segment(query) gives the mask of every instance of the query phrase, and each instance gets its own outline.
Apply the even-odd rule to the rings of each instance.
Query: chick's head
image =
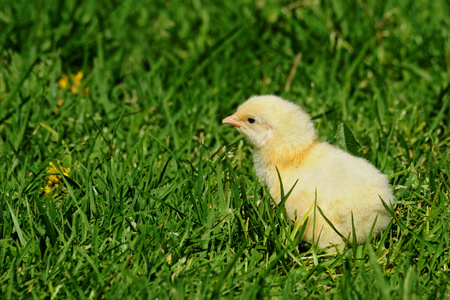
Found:
[[[267,95],[265,96],[255,96],[250,98],[239,107],[236,113],[224,119],[222,122],[236,127],[251,144],[256,149],[260,149],[269,147],[273,150],[277,149],[281,150],[286,147],[299,149],[307,147],[315,140],[316,136],[313,125],[308,114],[303,111],[299,106],[276,96]]]

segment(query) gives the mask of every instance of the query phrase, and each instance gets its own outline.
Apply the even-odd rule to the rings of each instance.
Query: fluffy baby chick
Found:
[[[288,219],[293,220],[310,214],[303,237],[304,241],[317,243],[321,249],[333,244],[343,246],[343,240],[324,219],[317,210],[315,220],[311,212],[317,196],[317,203],[326,217],[344,237],[352,239],[352,213],[357,243],[364,243],[373,226],[372,234],[377,235],[388,226],[392,217],[382,204],[382,200],[390,206],[394,198],[386,176],[364,159],[356,157],[325,142],[317,142],[315,130],[308,114],[295,104],[275,96],[255,96],[243,103],[234,114],[224,119],[223,123],[235,126],[254,147],[254,166],[257,174],[269,189],[273,198],[279,203],[281,199],[280,185],[277,173],[277,167],[281,177],[284,191],[288,191],[296,184],[285,204]]]

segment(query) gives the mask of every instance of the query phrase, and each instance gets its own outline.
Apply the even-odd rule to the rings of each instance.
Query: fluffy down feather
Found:
[[[366,160],[354,156],[327,143],[317,143],[315,130],[308,114],[295,104],[275,96],[254,96],[239,107],[236,113],[224,119],[223,123],[235,126],[254,147],[254,166],[257,174],[268,188],[273,198],[278,202],[280,201],[280,186],[276,168],[280,172],[284,190],[288,191],[297,183],[285,204],[287,216],[290,220],[303,217],[313,206],[317,195],[317,204],[335,227],[343,236],[352,238],[352,213],[356,232],[356,241],[360,244],[364,243],[376,219],[372,234],[374,236],[379,234],[390,224],[391,216],[382,203],[381,199],[391,206],[394,199],[387,177]],[[314,223],[311,213],[303,238],[306,242],[316,242],[321,249],[333,244],[341,247],[344,241],[327,223],[317,211]]]

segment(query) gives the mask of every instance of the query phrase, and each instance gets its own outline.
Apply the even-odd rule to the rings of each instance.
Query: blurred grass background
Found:
[[[1,2],[0,21],[0,299],[37,298],[152,298],[167,299],[240,298],[244,299],[341,298],[387,299],[450,298],[449,130],[450,103],[450,6],[448,1],[369,0],[239,1],[41,1],[5,0]],[[234,129],[221,125],[221,119],[232,113],[246,98],[259,94],[276,94],[297,103],[313,116],[320,138],[334,143],[339,124],[346,123],[362,147],[360,154],[388,174],[398,200],[390,230],[367,245],[350,248],[336,255],[328,255],[301,241],[301,227],[287,222],[253,172],[250,147]]]

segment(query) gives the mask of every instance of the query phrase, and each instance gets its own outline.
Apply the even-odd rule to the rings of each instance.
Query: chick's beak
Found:
[[[231,125],[237,128],[241,127],[242,125],[238,118],[237,113],[232,114],[234,115],[229,116],[222,120],[222,123]]]

